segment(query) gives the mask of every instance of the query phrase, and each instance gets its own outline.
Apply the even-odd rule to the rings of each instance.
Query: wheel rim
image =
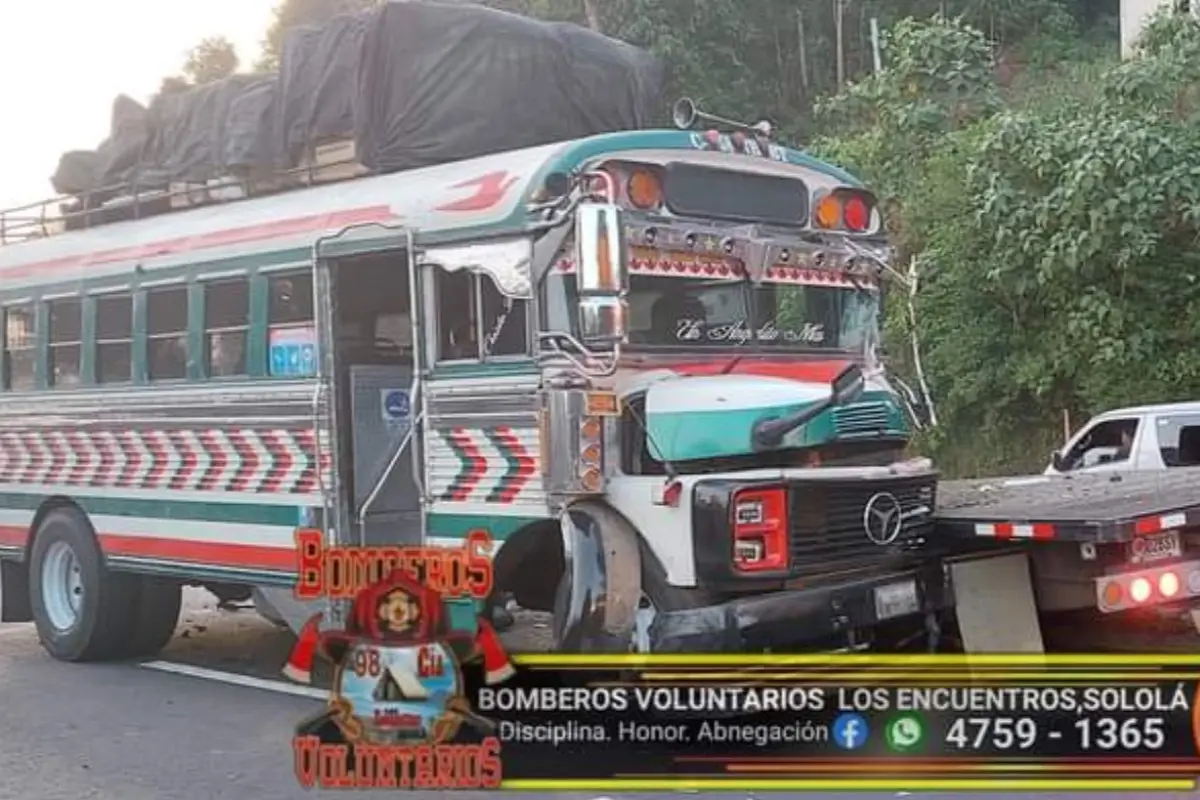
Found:
[[[73,627],[79,619],[84,597],[81,564],[68,543],[58,541],[49,546],[42,567],[42,598],[44,607],[50,622],[57,630],[64,631]]]

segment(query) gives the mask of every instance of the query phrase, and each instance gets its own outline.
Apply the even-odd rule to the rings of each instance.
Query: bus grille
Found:
[[[884,479],[832,480],[792,483],[791,488],[790,549],[793,575],[816,575],[870,568],[902,561],[922,548],[932,532],[936,476],[922,476]],[[903,520],[900,533],[892,543],[882,546],[869,538],[864,526],[864,512],[871,499],[880,492],[895,496],[904,514],[926,509]]]
[[[887,405],[881,402],[854,404],[834,409],[833,417],[836,434],[840,437],[848,437],[875,434],[885,430],[889,427],[889,415]]]

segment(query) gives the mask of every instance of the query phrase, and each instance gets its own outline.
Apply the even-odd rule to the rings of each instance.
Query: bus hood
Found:
[[[675,368],[674,376],[653,382],[646,390],[645,420],[650,439],[649,449],[659,460],[682,461],[740,456],[756,453],[751,434],[758,421],[787,415],[831,397],[830,381],[848,364],[824,362],[819,364],[773,365],[750,366],[729,374],[696,374],[690,370]],[[826,411],[805,425],[787,434],[777,449],[813,446],[839,440],[909,435],[903,414],[889,386],[879,377],[871,377],[857,403]]]

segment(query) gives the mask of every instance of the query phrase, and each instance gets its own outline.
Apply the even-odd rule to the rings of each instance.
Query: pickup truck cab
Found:
[[[1053,453],[1045,475],[1087,472],[1163,470],[1176,467],[1200,466],[1200,402],[1181,403],[1134,407],[1108,411],[1093,418],[1069,440],[1062,449]]]

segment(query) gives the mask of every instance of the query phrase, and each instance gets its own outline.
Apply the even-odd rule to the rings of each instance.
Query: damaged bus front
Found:
[[[877,354],[887,249],[876,199],[852,177],[805,154],[771,144],[756,129],[740,132],[624,134],[544,175],[537,206],[545,231],[535,249],[541,387],[541,463],[546,495],[561,523],[561,543],[507,544],[504,572],[517,595],[553,597],[555,645],[562,650],[672,652],[807,647],[854,649],[906,640],[935,645],[942,613],[953,605],[951,588],[930,541],[937,477],[927,460],[904,460],[910,427]]]

